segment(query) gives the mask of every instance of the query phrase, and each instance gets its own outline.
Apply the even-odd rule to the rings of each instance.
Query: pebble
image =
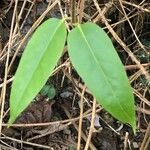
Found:
[[[133,146],[135,149],[139,148],[139,147],[137,142],[133,142]]]
[[[68,98],[73,96],[73,93],[68,91],[66,91],[62,93],[59,95],[63,98]]]

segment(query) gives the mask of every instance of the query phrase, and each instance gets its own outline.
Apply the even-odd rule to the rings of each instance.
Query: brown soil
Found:
[[[1,113],[3,113],[2,125],[2,132],[0,138],[0,148],[4,150],[14,149],[31,150],[37,149],[64,150],[73,150],[77,149],[78,142],[79,124],[80,108],[81,104],[80,102],[82,90],[84,89],[84,85],[82,81],[70,64],[68,59],[68,55],[65,48],[64,53],[58,65],[58,67],[62,65],[53,76],[49,78],[47,84],[53,84],[56,90],[56,94],[53,100],[48,100],[48,96],[43,96],[40,92],[37,96],[24,112],[20,115],[12,127],[7,128],[7,122],[9,118],[9,99],[12,80],[27,42],[31,36],[28,36],[21,46],[20,45],[30,28],[34,30],[33,25],[48,7],[53,7],[50,11],[44,15],[42,22],[51,17],[61,18],[61,8],[69,17],[72,9],[69,0],[61,0],[61,5],[59,6],[55,0],[17,0],[4,0],[0,2],[0,92],[2,96],[2,93],[7,56],[8,44],[11,43],[9,61],[9,65],[13,59],[14,59],[9,72],[7,75],[7,85],[4,102],[1,102]],[[134,89],[135,102],[137,121],[137,130],[136,134],[133,134],[132,129],[127,125],[122,124],[105,111],[102,107],[97,105],[96,110],[96,115],[94,124],[94,128],[91,141],[89,143],[89,149],[94,150],[139,150],[150,150],[150,83],[148,79],[150,76],[150,24],[150,0],[140,1],[136,0],[130,1],[120,1],[98,0],[99,7],[102,9],[104,15],[116,34],[117,34],[125,45],[125,50],[121,42],[117,41],[114,34],[110,34],[107,26],[94,5],[94,0],[86,0],[84,7],[83,22],[91,21],[96,23],[105,29],[108,33],[125,67],[131,84]],[[85,90],[84,97],[84,103],[83,108],[84,112],[82,122],[80,149],[84,149],[88,136],[90,128],[91,114],[93,103],[92,96],[88,90]],[[133,58],[128,55],[132,54],[137,59],[141,66],[140,68]],[[13,34],[10,41],[10,33],[12,25],[13,25]],[[14,25],[12,24],[13,14],[15,17],[15,21]],[[147,74],[142,73],[142,66],[143,66]],[[131,52],[127,53],[126,48],[129,48]],[[76,0],[76,8],[80,2]],[[15,7],[17,8],[15,14],[14,11]],[[80,14],[80,10],[75,13]],[[19,51],[16,50],[20,47]],[[4,108],[2,107],[4,103]]]

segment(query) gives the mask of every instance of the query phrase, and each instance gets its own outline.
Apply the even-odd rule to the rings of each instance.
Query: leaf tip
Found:
[[[8,129],[12,124],[13,122],[11,117],[10,116],[7,127]]]
[[[136,120],[134,119],[130,124],[132,128],[133,133],[136,134],[136,128],[137,130],[136,125]]]
[[[14,123],[15,119],[14,117],[10,117],[8,121],[8,125],[7,126],[8,128]]]

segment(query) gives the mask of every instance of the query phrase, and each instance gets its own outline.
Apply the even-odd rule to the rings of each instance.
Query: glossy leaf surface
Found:
[[[68,50],[71,61],[74,67],[85,83],[89,89],[96,98],[99,103],[111,114],[116,118],[124,123],[129,123],[132,127],[134,131],[136,127],[135,122],[134,96],[133,98],[132,90],[128,81],[128,79],[123,66],[115,49],[111,41],[105,32],[101,28],[94,24],[90,23],[85,23],[76,27],[69,33],[67,41],[68,43]]]
[[[67,34],[64,22],[65,21],[57,19],[51,18],[53,19],[49,19],[42,24],[40,25],[31,38],[26,47],[22,57],[15,75],[15,79],[12,85],[10,100],[10,117],[9,122],[10,124],[14,122],[17,116],[25,109],[38,93],[44,85],[51,74],[53,70],[62,54],[66,39],[66,34]]]

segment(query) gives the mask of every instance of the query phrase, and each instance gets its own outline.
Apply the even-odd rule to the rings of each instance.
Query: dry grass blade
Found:
[[[81,150],[80,149],[81,145],[80,147],[81,139],[81,134],[82,128],[83,114],[83,99],[86,87],[85,85],[84,87],[81,94],[80,107],[80,115],[79,124],[78,135],[78,139],[77,150]]]
[[[8,48],[6,62],[5,67],[5,71],[4,82],[1,94],[0,102],[1,104],[1,109],[0,124],[0,136],[1,134],[2,125],[1,127],[2,124],[3,117],[4,107],[5,101],[6,89],[6,85],[8,73],[8,69],[9,59],[10,52],[12,43],[11,43],[12,41],[13,31],[15,20],[16,13],[18,2],[18,0],[16,0],[15,3],[15,5],[12,19],[11,26],[10,34],[9,39]]]
[[[91,150],[96,150],[96,148],[92,142],[89,142],[89,145],[87,146],[89,146]],[[81,131],[81,136],[84,140],[86,143],[87,139],[87,138],[83,131]],[[66,110],[62,105],[62,109],[63,108],[65,112],[69,119],[71,117],[70,112],[69,114],[68,110]],[[73,124],[76,130],[78,131],[78,127],[79,128],[77,124],[74,122],[73,123]],[[86,114],[88,112],[83,113]]]
[[[120,4],[125,17],[127,20],[131,28],[133,33],[141,48],[145,51],[146,51],[144,47],[138,37],[129,19],[125,11],[121,0],[119,0],[119,2]]]
[[[96,110],[95,112],[96,108],[96,100],[94,97],[93,101],[92,114],[91,123],[88,137],[86,143],[84,150],[88,150],[91,139],[93,130],[94,128],[94,124],[95,114]]]
[[[134,88],[134,92],[137,97],[141,99],[141,101],[142,101],[149,106],[150,106],[150,101],[148,100],[136,90]]]
[[[14,141],[18,143],[21,143],[26,144],[32,146],[38,147],[51,150],[52,148],[49,146],[47,146],[35,143],[23,141],[24,140],[20,140],[3,135],[5,136],[0,138],[2,139],[6,139]]]
[[[125,66],[126,71],[127,70],[137,69],[140,68],[136,65],[127,65],[129,66]],[[150,67],[150,63],[145,63],[147,64],[140,64],[144,67]]]
[[[31,124],[33,123],[29,124],[14,124],[16,123],[12,124],[12,127],[21,127],[25,128],[30,127],[35,127],[40,126],[38,127],[53,125],[58,124],[62,124],[70,122],[74,122],[79,120],[79,117],[74,117],[76,118],[72,118],[64,120],[51,122],[43,123],[37,123]],[[87,117],[91,116],[92,112],[91,114],[91,110],[86,111],[83,115],[83,118],[87,118]],[[103,109],[101,108],[100,108],[96,110],[96,113],[101,111]],[[6,127],[9,125],[6,123],[7,124],[3,123],[2,126]]]
[[[134,149],[147,150],[150,143],[150,122],[149,124],[150,112],[149,108],[150,106],[149,96],[150,88],[150,76],[149,72],[150,66],[149,39],[150,5],[149,1],[144,0],[140,1],[137,0],[130,2],[126,0],[120,1],[78,0],[67,0],[63,1],[57,0],[4,0],[0,2],[0,80],[1,106],[0,129],[2,129],[0,140],[0,149],[40,149],[83,149],[87,150],[106,149],[114,149],[112,143],[116,144],[116,149]],[[51,80],[56,90],[55,102],[52,108],[52,120],[45,122],[40,121],[20,123],[20,122],[12,125],[13,132],[9,135],[4,129],[7,129],[7,120],[9,116],[9,100],[11,83],[14,79],[15,70],[16,70],[24,48],[31,35],[43,21],[51,17],[54,18],[61,18],[66,19],[65,24],[69,33],[74,27],[70,20],[71,16],[73,23],[81,23],[90,22],[95,23],[103,27],[104,30],[107,31],[111,38],[123,63],[133,89],[133,93],[135,97],[135,108],[137,116],[137,125],[138,131],[135,136],[131,131],[129,127],[119,122],[106,112],[101,106],[91,99],[93,94],[85,87],[84,83],[72,66],[67,51],[67,45],[65,46],[63,54],[59,62],[52,75],[48,80],[47,85]],[[60,96],[70,92],[72,96],[66,97]],[[34,100],[39,100],[40,92]],[[57,148],[58,144],[61,147]]]
[[[144,74],[146,78],[149,82],[150,80],[150,76],[146,70],[145,69],[140,63],[131,51],[126,45],[119,37],[113,29],[109,24],[107,20],[103,14],[102,15],[102,11],[98,4],[97,0],[93,0],[93,1],[95,5],[95,6],[99,12],[100,16],[101,14],[102,19],[104,22],[106,26],[110,32],[113,36],[116,41],[121,45],[128,54],[132,60],[136,63],[139,68],[140,69],[141,69],[143,76]]]
[[[65,129],[70,125],[73,123],[71,122],[64,124],[56,124],[52,126],[48,126],[46,129],[40,130],[32,130],[33,133],[41,134],[36,136],[35,136],[31,138],[27,139],[27,141],[31,141],[45,136],[52,134],[56,132],[58,132]]]
[[[20,49],[29,36],[38,26],[42,21],[46,15],[58,2],[58,0],[55,0],[57,1],[53,1],[55,2],[51,4],[45,11],[37,20],[33,25],[32,27],[25,36],[22,40],[21,42],[17,48],[10,63],[8,70],[9,71],[18,53]]]
[[[148,148],[149,143],[150,145],[150,122],[149,124],[146,131],[145,136],[143,140],[142,144],[140,148],[140,150],[147,150]]]
[[[140,6],[130,2],[124,1],[122,1],[123,3],[128,5],[133,6],[138,9],[146,12],[150,13],[150,10],[146,8],[143,8],[143,6]]]
[[[79,16],[78,22],[81,23],[82,23],[82,20],[84,12],[84,8],[85,0],[79,0],[79,6],[78,10]]]

